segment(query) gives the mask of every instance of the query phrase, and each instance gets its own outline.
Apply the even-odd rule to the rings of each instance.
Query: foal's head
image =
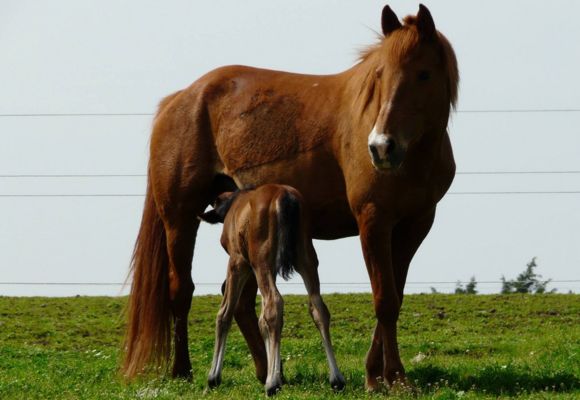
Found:
[[[213,203],[213,207],[211,210],[204,213],[199,216],[200,220],[213,224],[220,223],[224,223],[226,215],[236,199],[242,191],[237,189],[235,192],[225,192],[221,194],[217,197]]]
[[[418,15],[405,17],[402,25],[389,6],[385,6],[382,13],[382,29],[384,36],[380,43],[374,46],[363,55],[363,60],[369,59],[373,61],[380,92],[380,110],[374,126],[368,137],[368,147],[373,165],[378,169],[396,168],[402,163],[409,148],[426,136],[440,134],[446,130],[450,109],[456,104],[459,77],[455,55],[447,39],[436,30],[431,14],[425,6],[420,5]]]

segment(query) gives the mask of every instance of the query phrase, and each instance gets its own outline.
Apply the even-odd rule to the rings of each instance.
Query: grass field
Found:
[[[399,326],[401,355],[410,379],[416,384],[419,398],[451,399],[494,398],[502,397],[580,399],[580,295],[495,295],[477,296],[432,294],[406,296]],[[194,378],[192,382],[151,377],[126,385],[117,377],[123,328],[122,311],[127,298],[16,298],[0,297],[0,399],[56,398],[60,399],[167,398],[208,399],[265,398],[262,387],[254,377],[253,364],[237,327],[233,328],[228,344],[222,386],[205,394],[205,381],[212,355],[214,318],[220,300],[218,296],[194,297],[190,321],[190,348]],[[348,382],[344,393],[334,394],[327,383],[327,368],[319,337],[308,315],[306,297],[286,295],[282,353],[287,384],[276,398],[283,399],[333,398],[338,399],[381,398],[386,394],[367,394],[364,390],[364,359],[374,324],[370,294],[326,295],[325,299],[332,314],[332,333],[339,365]],[[393,397],[410,398],[411,394],[398,394]]]

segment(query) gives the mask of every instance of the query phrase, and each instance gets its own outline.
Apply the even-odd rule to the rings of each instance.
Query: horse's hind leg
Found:
[[[212,141],[211,130],[202,89],[195,85],[190,88],[165,99],[156,118],[151,139],[151,152],[149,164],[149,183],[152,187],[157,209],[164,223],[169,261],[169,300],[174,322],[174,360],[172,373],[174,377],[191,377],[191,366],[188,352],[187,319],[191,304],[194,287],[191,276],[191,265],[199,221],[197,217],[212,200],[212,187],[215,176],[215,151]]]
[[[251,273],[249,266],[242,262],[237,262],[230,258],[225,286],[224,296],[222,300],[221,306],[216,318],[215,346],[212,364],[208,377],[208,385],[211,389],[221,384],[221,373],[223,365],[227,336],[230,328],[235,309],[246,280]]]
[[[264,384],[266,382],[267,370],[267,360],[266,349],[259,328],[255,305],[257,292],[257,282],[255,277],[252,273],[248,278],[238,302],[234,315],[236,321],[247,343],[253,358],[256,370],[256,376],[258,380]]]
[[[174,351],[175,355],[173,364],[172,377],[191,378],[191,365],[188,350],[188,331],[187,327],[188,315],[190,309],[194,286],[191,276],[191,265],[197,230],[200,222],[195,219],[187,218],[187,223],[166,227],[167,245],[170,262],[169,275],[170,302],[174,323]]]
[[[169,297],[174,325],[174,356],[172,372],[173,377],[191,378],[191,365],[188,350],[188,317],[194,289],[191,273],[193,255],[199,222],[197,216],[202,213],[211,200],[211,177],[204,177],[200,170],[198,175],[188,180],[187,191],[179,187],[179,180],[166,178],[164,182],[170,182],[170,187],[163,187],[159,197],[164,199],[157,204],[164,222],[169,260]],[[162,196],[168,193],[172,195],[164,197]]]
[[[276,394],[282,385],[282,378],[280,348],[281,333],[283,325],[283,300],[275,284],[275,276],[268,264],[262,264],[255,269],[257,281],[262,295],[262,311],[259,321],[259,325],[262,336],[266,346],[268,363],[268,372],[265,386],[267,395],[270,396]]]
[[[319,277],[317,271],[318,264],[315,252],[311,242],[307,245],[308,251],[302,254],[310,254],[306,257],[303,256],[297,269],[304,281],[309,297],[309,311],[314,322],[320,333],[325,351],[330,372],[329,380],[332,388],[338,391],[344,389],[345,384],[345,380],[337,365],[332,345],[330,334],[330,314],[320,294],[320,286]]]

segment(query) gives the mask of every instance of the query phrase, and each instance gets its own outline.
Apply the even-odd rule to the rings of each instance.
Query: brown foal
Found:
[[[216,319],[216,339],[212,365],[208,379],[209,386],[214,387],[220,384],[226,341],[237,304],[247,280],[254,273],[262,298],[262,310],[259,321],[259,327],[264,341],[267,354],[267,375],[265,387],[267,395],[275,394],[281,387],[282,381],[280,350],[280,342],[283,323],[283,300],[276,286],[276,276],[280,274],[285,280],[295,271],[301,275],[308,293],[310,314],[321,335],[330,371],[330,383],[334,390],[344,389],[345,381],[337,366],[330,337],[330,314],[320,295],[320,285],[317,271],[318,261],[311,239],[302,197],[296,190],[288,186],[269,184],[254,189],[225,193],[219,197],[213,209],[201,215],[200,219],[210,223],[222,222],[224,226],[221,238],[222,245],[230,256],[223,300]]]

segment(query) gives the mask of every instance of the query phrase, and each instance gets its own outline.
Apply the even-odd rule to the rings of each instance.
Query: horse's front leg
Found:
[[[403,301],[404,289],[407,275],[410,263],[413,257],[432,226],[435,214],[435,207],[422,215],[401,221],[394,227],[391,237],[391,256],[397,290],[401,302]],[[384,367],[382,333],[380,324],[377,322],[373,336],[373,341],[366,360],[367,376],[380,377],[382,380]]]
[[[366,367],[367,367],[365,384],[368,390],[378,390],[382,380],[389,385],[405,380],[405,372],[399,355],[397,339],[397,322],[402,300],[397,285],[397,276],[393,267],[392,252],[392,242],[393,226],[388,217],[378,212],[377,207],[373,204],[366,204],[357,216],[361,243],[367,269],[371,282],[374,306],[377,323],[372,344],[367,357]]]

